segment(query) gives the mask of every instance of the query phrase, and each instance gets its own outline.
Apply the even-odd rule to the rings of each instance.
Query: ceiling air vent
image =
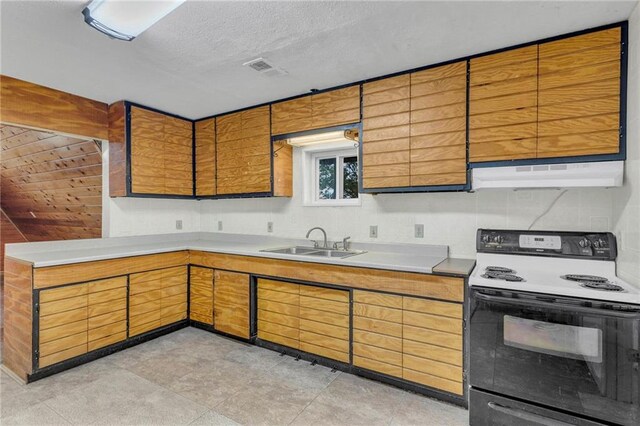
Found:
[[[242,65],[244,66],[248,66],[254,70],[268,76],[277,75],[287,75],[286,71],[285,71],[280,68],[275,66],[270,63],[264,58],[261,57],[247,62]]]

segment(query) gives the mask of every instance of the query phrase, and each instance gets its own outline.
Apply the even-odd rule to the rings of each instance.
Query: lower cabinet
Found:
[[[339,290],[307,285],[301,285],[265,279],[258,279],[258,338],[342,362],[349,363],[349,291]]]
[[[216,270],[214,272],[214,295],[213,300],[214,320],[214,326],[216,330],[247,339],[250,337],[250,278],[248,274]]]
[[[353,322],[353,365],[459,395],[463,395],[462,304],[403,296],[398,296],[355,290],[354,295]]]
[[[195,321],[214,326],[213,304],[214,284],[214,273],[213,269],[194,266],[190,266],[190,292],[189,296],[190,300],[190,319]]]
[[[179,266],[130,275],[129,306],[129,337],[144,333],[187,318],[187,266]]]
[[[126,339],[126,291],[127,279],[125,276],[43,290],[39,293],[38,367],[42,368],[86,353]]]

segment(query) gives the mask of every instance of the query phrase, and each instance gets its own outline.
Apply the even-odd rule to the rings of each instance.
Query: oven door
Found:
[[[471,293],[470,326],[470,383],[472,387],[571,412],[582,416],[625,425],[640,425],[640,373],[639,369],[640,307],[616,304],[618,309],[611,309],[602,302],[538,295],[527,293],[475,288]]]

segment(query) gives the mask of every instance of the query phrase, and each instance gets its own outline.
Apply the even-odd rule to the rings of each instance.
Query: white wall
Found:
[[[402,242],[449,245],[451,255],[458,257],[475,257],[475,234],[478,227],[526,229],[537,216],[544,211],[560,192],[555,190],[518,191],[498,190],[476,193],[440,193],[363,195],[362,206],[354,207],[310,207],[302,205],[301,152],[294,152],[294,197],[290,199],[249,199],[201,201],[200,230],[205,231],[217,231],[217,221],[223,221],[223,232],[261,234],[267,234],[267,221],[274,222],[274,235],[303,238],[310,227],[317,226],[325,227],[331,239],[338,240],[348,235],[355,241]],[[614,190],[603,189],[569,190],[545,217],[537,223],[535,229],[608,231],[612,229],[614,217],[613,208]],[[425,239],[414,238],[414,224],[425,224]],[[378,225],[378,239],[369,239],[369,225]]]
[[[192,200],[171,200],[144,198],[109,198],[108,165],[108,143],[104,142],[103,150],[103,237],[110,237],[169,233],[176,232],[196,232],[200,230],[200,206],[198,201]],[[176,230],[176,220],[182,220],[183,224],[182,230]]]
[[[617,190],[614,198],[615,228],[620,251],[618,259],[618,275],[628,281],[640,285],[640,6],[636,6],[629,21],[629,49],[627,117],[627,154],[625,183],[623,188]]]

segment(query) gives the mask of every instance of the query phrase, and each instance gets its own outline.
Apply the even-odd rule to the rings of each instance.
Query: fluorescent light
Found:
[[[340,143],[351,144],[357,144],[358,142],[352,138],[347,138],[347,133],[352,134],[352,131],[342,131],[335,131],[295,137],[288,140],[289,145],[299,147],[315,145]]]
[[[130,41],[181,5],[186,0],[93,0],[82,12],[86,23],[101,32],[115,39]]]

